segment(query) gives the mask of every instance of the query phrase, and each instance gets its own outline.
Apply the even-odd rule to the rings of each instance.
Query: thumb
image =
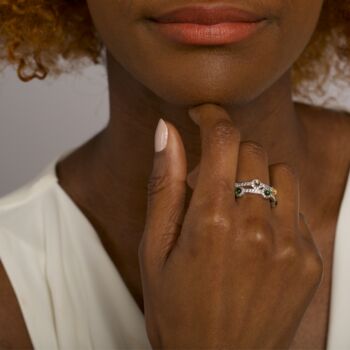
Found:
[[[184,215],[184,208],[186,193],[186,186],[187,166],[185,150],[181,137],[175,127],[169,122],[160,119],[156,128],[154,144],[155,148],[152,171],[148,181],[148,190],[147,211],[145,228],[139,249],[139,257],[145,262],[156,263],[158,267],[162,267],[170,253],[180,232]]]

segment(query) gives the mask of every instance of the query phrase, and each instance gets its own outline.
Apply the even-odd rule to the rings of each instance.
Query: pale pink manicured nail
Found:
[[[188,114],[189,114],[190,118],[194,121],[195,124],[199,125],[199,115],[194,112],[190,110]]]
[[[155,142],[154,144],[156,153],[161,151],[166,147],[168,138],[168,129],[166,124],[162,118],[160,118],[156,129],[155,136]]]

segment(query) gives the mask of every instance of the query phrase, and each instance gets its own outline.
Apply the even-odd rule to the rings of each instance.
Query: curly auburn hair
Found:
[[[94,26],[85,0],[0,0],[0,63],[16,65],[17,69],[17,75],[22,81],[27,82],[35,78],[44,79],[49,72],[52,77],[64,72],[72,71],[87,58],[90,63],[99,64],[104,46]],[[297,93],[301,93],[303,87],[318,93],[323,93],[323,83],[328,76],[332,67],[335,67],[335,77],[345,82],[350,76],[350,0],[324,0],[323,6],[317,27],[307,47],[292,68],[293,87]],[[64,69],[60,61],[63,57],[68,64],[68,68]],[[334,54],[338,59],[334,61]],[[24,72],[29,70],[29,74]]]

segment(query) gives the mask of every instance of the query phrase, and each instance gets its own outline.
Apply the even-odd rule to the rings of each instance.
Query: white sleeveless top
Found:
[[[52,160],[36,178],[9,194],[0,198],[0,258],[8,275],[20,305],[34,348],[40,350],[74,350],[151,349],[146,332],[144,316],[126,286],[118,271],[105,250],[95,229],[78,207],[58,183],[56,172],[56,163],[70,152],[66,153]],[[350,350],[350,174],[349,174],[337,224],[333,269],[331,303],[327,350]]]

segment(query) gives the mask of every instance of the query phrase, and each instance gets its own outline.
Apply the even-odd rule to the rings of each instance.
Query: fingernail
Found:
[[[188,113],[190,117],[195,123],[195,124],[199,125],[199,115],[195,113],[197,112],[195,111],[191,110],[190,109]]]
[[[154,145],[155,149],[155,152],[159,152],[163,150],[167,145],[168,135],[168,129],[166,124],[162,118],[160,118],[156,129],[155,136],[155,141]]]

